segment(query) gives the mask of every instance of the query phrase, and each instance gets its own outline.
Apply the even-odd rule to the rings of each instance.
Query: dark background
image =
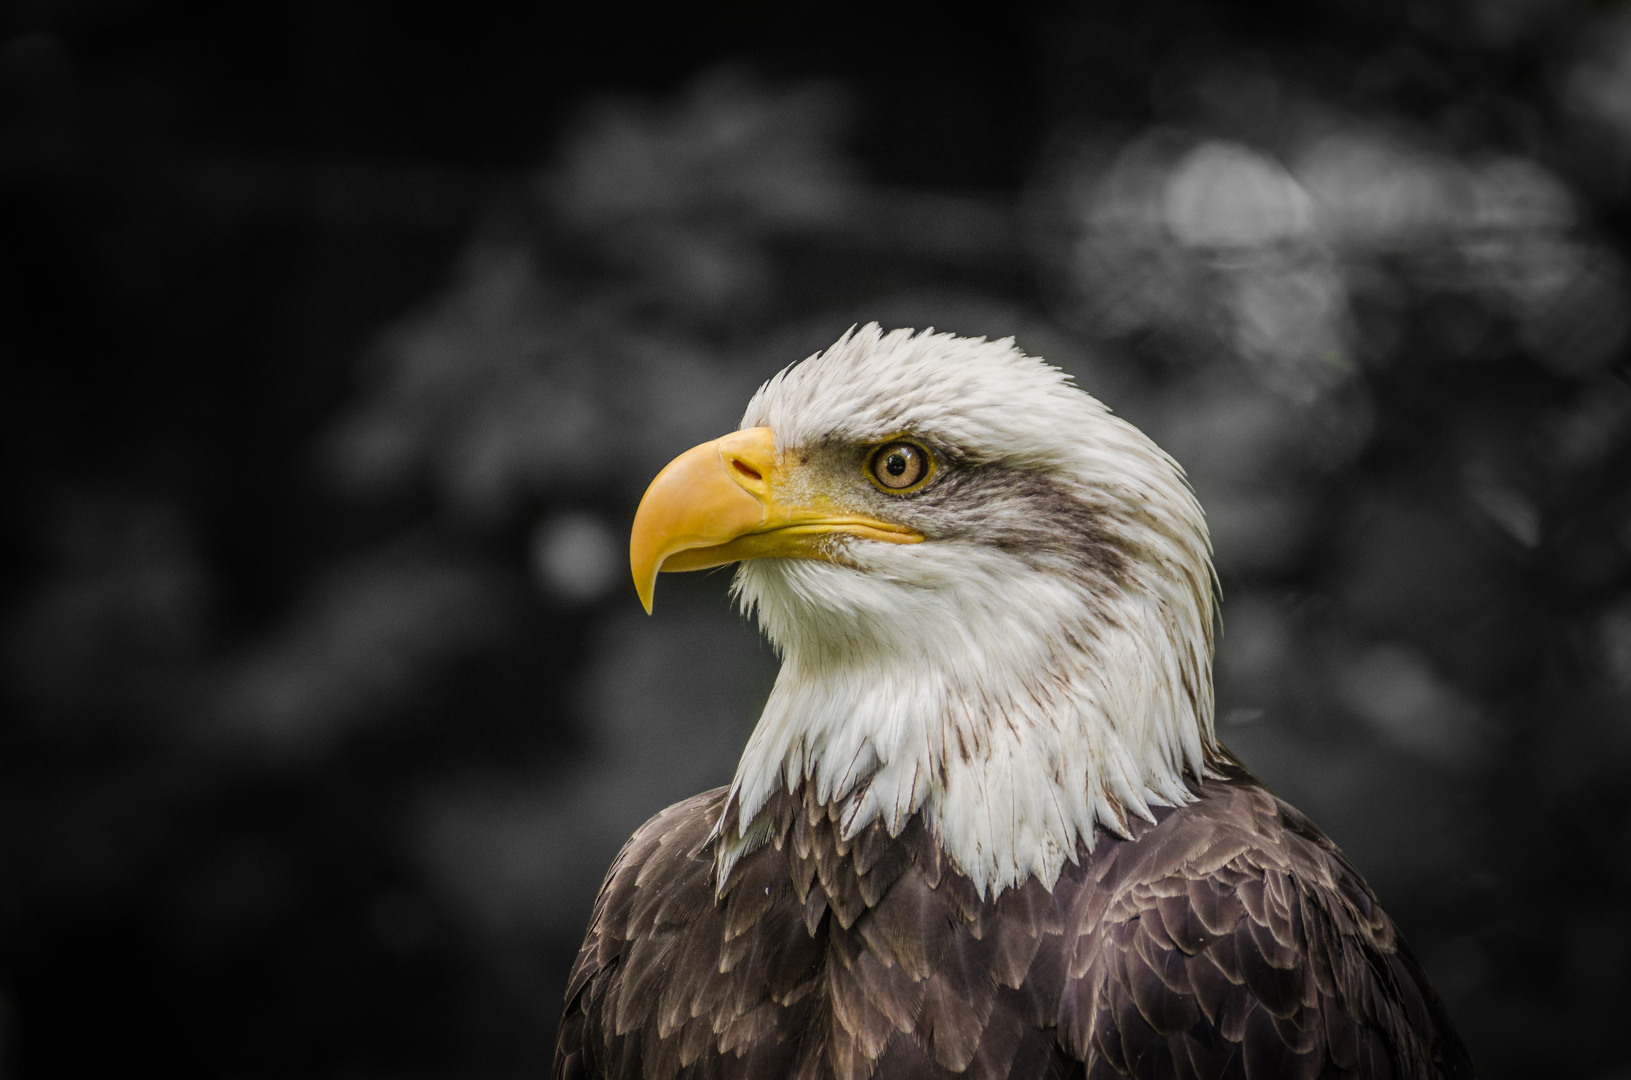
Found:
[[[1219,712],[1224,740],[1343,844],[1415,943],[1487,1077],[1626,1078],[1631,830],[1631,385],[1627,385],[1627,181],[1631,163],[1631,18],[1624,7],[1543,0],[1062,3],[909,9],[833,4],[404,4],[343,0],[213,5],[136,0],[16,0],[0,9],[0,446],[6,479],[0,550],[0,1071],[20,1077],[87,1075],[134,1065],[186,1076],[521,1076],[547,1069],[563,980],[601,874],[632,827],[668,802],[726,780],[774,673],[774,659],[724,597],[728,574],[668,576],[647,619],[626,579],[623,538],[642,487],[672,454],[734,426],[754,385],[862,320],[1017,338],[1150,432],[1188,467],[1211,517],[1225,593]]]

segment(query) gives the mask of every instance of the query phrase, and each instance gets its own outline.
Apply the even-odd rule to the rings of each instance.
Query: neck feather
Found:
[[[733,861],[757,842],[754,820],[773,793],[805,786],[820,803],[835,806],[846,839],[879,819],[895,835],[919,813],[959,868],[991,896],[1034,875],[1051,889],[1065,863],[1092,846],[1095,824],[1126,836],[1130,817],[1150,819],[1152,806],[1182,804],[1191,798],[1186,780],[1209,773],[1218,753],[1212,729],[1210,580],[1199,586],[1156,574],[1110,586],[1063,575],[976,545],[922,545],[911,551],[911,574],[788,559],[744,563],[735,582],[739,600],[755,613],[784,658],[781,672],[740,762],[721,827],[721,882]]]

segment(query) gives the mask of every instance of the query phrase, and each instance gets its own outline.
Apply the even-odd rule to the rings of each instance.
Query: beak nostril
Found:
[[[736,470],[753,480],[761,480],[762,476],[759,472],[738,459],[733,457],[730,461]]]

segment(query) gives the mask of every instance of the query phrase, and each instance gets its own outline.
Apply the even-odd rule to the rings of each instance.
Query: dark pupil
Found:
[[[898,452],[890,454],[885,463],[885,468],[890,475],[898,477],[906,471],[907,461],[903,454]]]

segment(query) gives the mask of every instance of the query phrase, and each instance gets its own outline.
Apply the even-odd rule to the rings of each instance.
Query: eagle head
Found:
[[[720,857],[728,863],[754,842],[754,818],[775,789],[811,785],[818,801],[836,807],[846,835],[881,819],[893,834],[921,812],[959,868],[993,895],[1033,874],[1050,886],[1098,827],[1125,834],[1129,814],[1149,819],[1153,805],[1182,805],[1220,752],[1213,733],[1211,665],[1216,587],[1204,517],[1178,463],[1049,364],[1000,341],[881,329],[871,323],[768,380],[751,399],[739,431],[681,454],[654,479],[636,516],[630,547],[635,584],[648,611],[657,573],[740,563],[732,589],[780,652],[783,668],[736,771]]]

